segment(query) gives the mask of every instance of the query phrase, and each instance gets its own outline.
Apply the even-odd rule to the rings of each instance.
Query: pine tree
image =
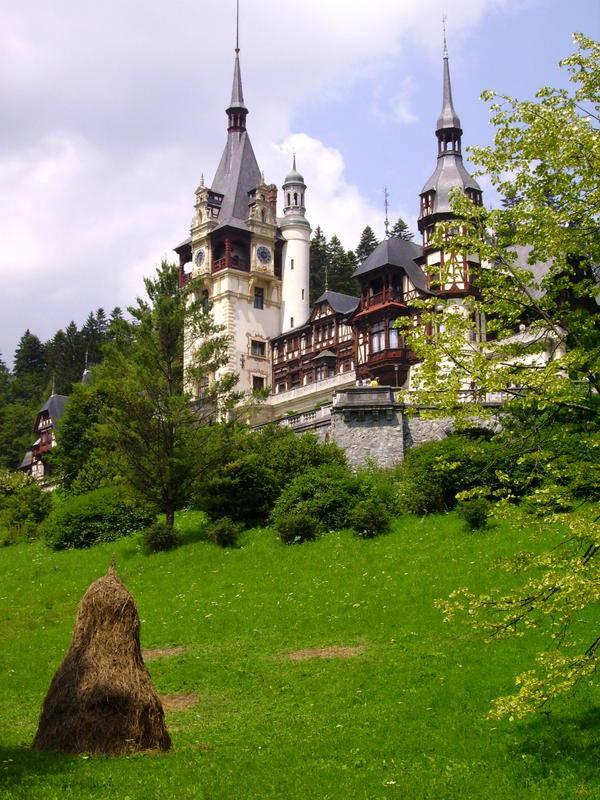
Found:
[[[357,295],[359,291],[359,285],[352,276],[356,268],[356,261],[353,251],[345,251],[338,237],[334,235],[330,240],[328,247],[328,289],[332,291],[350,295]]]
[[[359,243],[355,251],[354,250],[356,258],[359,264],[362,264],[364,261],[377,246],[379,243],[371,227],[370,226],[366,226],[361,235]]]
[[[105,404],[101,411],[102,424],[98,427],[104,446],[118,454],[124,479],[132,492],[165,514],[167,524],[172,528],[175,510],[188,501],[193,483],[201,474],[204,466],[202,438],[213,420],[240,400],[234,389],[238,377],[228,372],[217,378],[215,374],[229,362],[229,341],[222,328],[214,323],[210,308],[193,299],[193,282],[182,288],[179,284],[179,272],[176,266],[163,263],[154,279],[144,280],[149,301],[138,298],[137,305],[128,309],[133,318],[132,322],[120,321],[121,328],[105,349],[104,363],[94,373],[102,383]],[[195,408],[184,386],[201,386],[209,377],[210,385]],[[194,343],[189,345],[186,376],[183,371],[184,347],[187,342]]]
[[[390,232],[390,236],[402,239],[408,241],[412,240],[414,236],[413,232],[409,230],[408,226],[402,218],[398,218],[397,222],[395,223]]]
[[[310,290],[309,297],[311,306],[316,300],[325,290],[325,278],[329,257],[327,241],[325,236],[320,226],[317,227],[311,240],[310,255]]]

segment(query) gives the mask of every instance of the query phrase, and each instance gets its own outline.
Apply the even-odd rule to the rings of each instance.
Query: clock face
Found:
[[[258,247],[257,252],[258,259],[264,264],[268,264],[271,260],[271,252],[269,248],[262,245]]]
[[[205,249],[202,247],[196,251],[194,259],[195,261],[196,266],[200,267],[204,263],[205,257]]]

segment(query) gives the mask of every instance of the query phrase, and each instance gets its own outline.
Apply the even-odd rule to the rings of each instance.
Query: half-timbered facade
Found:
[[[358,298],[339,293],[327,291],[315,303],[308,320],[304,325],[288,331],[272,339],[273,391],[278,394],[322,381],[340,374],[352,372],[355,368],[355,357],[354,334],[349,318],[358,305]]]
[[[57,424],[64,414],[65,407],[69,399],[68,396],[52,394],[38,413],[34,427],[34,433],[37,437],[30,451],[27,452],[20,466],[21,470],[43,484],[51,473],[51,466],[47,458],[48,454],[56,444],[56,432]]]
[[[423,187],[420,194],[420,212],[418,220],[418,228],[422,235],[422,255],[418,262],[427,274],[428,287],[444,298],[460,300],[472,292],[472,281],[479,263],[475,255],[470,259],[452,252],[450,247],[443,250],[433,246],[432,239],[437,223],[454,219],[451,204],[451,191],[459,187],[475,205],[482,205],[482,192],[477,182],[467,171],[463,163],[461,147],[462,133],[461,123],[453,105],[447,49],[444,45],[443,66],[443,97],[442,110],[437,121],[436,134],[438,151],[436,169]]]
[[[410,367],[417,359],[405,343],[403,335],[396,326],[398,318],[417,315],[412,304],[414,300],[432,294],[427,286],[427,278],[417,262],[422,256],[422,248],[415,243],[397,238],[389,238],[380,243],[354,274],[361,284],[360,303],[351,318],[355,336],[357,379],[375,379],[379,383],[399,387],[406,381]]]

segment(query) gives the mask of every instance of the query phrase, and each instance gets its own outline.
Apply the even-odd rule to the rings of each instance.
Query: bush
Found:
[[[181,538],[175,529],[163,523],[157,522],[144,530],[142,537],[143,546],[146,552],[156,553],[163,551],[168,551],[177,548],[181,543]]]
[[[487,520],[490,508],[490,502],[485,498],[479,497],[459,502],[457,506],[457,514],[459,518],[465,521],[471,530],[478,530],[484,528],[487,524]]]
[[[191,507],[208,512],[214,519],[227,516],[248,526],[265,524],[281,492],[295,477],[308,469],[328,464],[345,466],[346,460],[343,451],[332,443],[321,443],[312,433],[299,436],[289,429],[278,425],[268,425],[259,432],[225,425],[215,426],[206,449],[211,455],[211,463],[206,475],[194,487]]]
[[[399,480],[402,503],[407,510],[415,514],[426,514],[450,510],[456,506],[456,496],[459,492],[482,486],[495,487],[498,483],[496,472],[501,465],[498,449],[495,444],[484,439],[471,439],[457,434],[440,441],[432,441],[411,449],[407,452],[399,474]]]
[[[42,490],[39,484],[30,477],[22,473],[1,469],[0,474],[0,542],[5,545],[37,538],[40,523],[50,512],[52,505],[52,499],[50,493]]]
[[[239,522],[234,522],[231,518],[226,516],[212,522],[208,529],[209,537],[214,543],[223,548],[233,548],[238,546],[238,540],[240,535],[244,529],[243,523]]]
[[[48,545],[56,550],[70,548],[84,548],[99,542],[108,542],[141,530],[155,521],[155,515],[149,508],[137,506],[125,497],[122,489],[106,487],[81,495],[68,497],[59,504],[55,508],[42,524],[41,530]]]
[[[318,518],[304,512],[304,508],[294,511],[289,511],[278,516],[275,526],[280,540],[285,544],[297,544],[308,541],[312,541],[322,534],[324,529]]]
[[[371,538],[389,532],[393,516],[390,510],[376,498],[372,497],[368,497],[358,501],[351,510],[348,517],[348,526],[352,528],[360,538]]]
[[[316,538],[329,530],[346,527],[349,513],[356,501],[360,486],[360,478],[352,474],[347,467],[336,465],[327,465],[310,469],[296,477],[281,493],[274,506],[271,516],[271,521],[282,541],[289,543],[293,541],[304,541]]]

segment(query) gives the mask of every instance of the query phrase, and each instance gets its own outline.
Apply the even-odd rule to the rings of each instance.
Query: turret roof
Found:
[[[383,240],[356,270],[353,277],[358,277],[385,266],[396,266],[404,269],[414,286],[427,292],[427,278],[416,261],[422,254],[422,247],[414,242],[396,237]]]

